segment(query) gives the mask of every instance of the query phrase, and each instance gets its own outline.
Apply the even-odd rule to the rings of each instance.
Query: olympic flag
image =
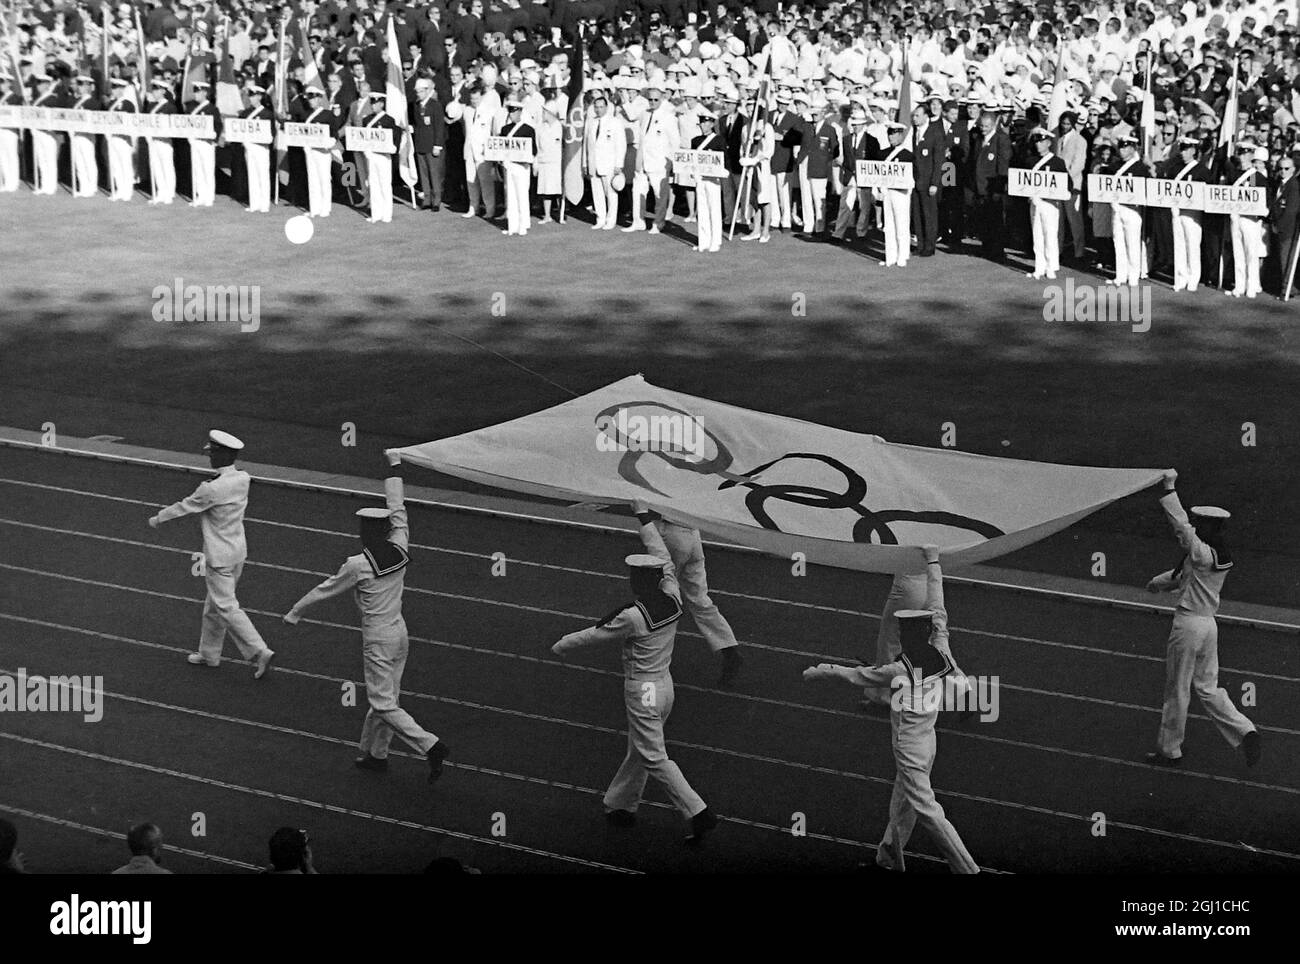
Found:
[[[398,450],[404,460],[470,481],[541,497],[617,503],[639,499],[668,518],[725,540],[788,558],[800,551],[809,562],[871,572],[904,572],[917,566],[916,546],[938,544],[947,564],[961,565],[991,559],[1042,539],[1110,503],[1158,482],[1163,470],[1099,468],[1024,461],[886,442],[882,438],[736,407],[655,387],[636,375],[546,410],[473,432]]]

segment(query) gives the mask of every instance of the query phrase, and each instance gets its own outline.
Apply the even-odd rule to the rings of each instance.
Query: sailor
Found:
[[[385,481],[386,508],[362,508],[358,513],[362,552],[347,558],[337,573],[304,595],[283,617],[286,624],[297,625],[305,608],[352,589],[361,617],[364,675],[369,706],[360,741],[361,756],[354,761],[358,768],[371,771],[386,771],[391,738],[395,733],[425,756],[430,768],[428,780],[431,784],[441,777],[444,759],[450,754],[443,740],[422,728],[399,704],[401,681],[410,645],[402,611],[404,580],[409,561],[409,523],[405,506],[400,454],[391,448],[385,452],[391,470]]]
[[[1147,585],[1148,592],[1175,592],[1179,594],[1167,648],[1164,699],[1157,751],[1146,755],[1147,763],[1172,768],[1180,765],[1190,693],[1194,689],[1205,710],[1229,744],[1241,748],[1248,766],[1254,766],[1260,757],[1261,743],[1257,728],[1234,705],[1218,681],[1217,624],[1215,619],[1224,582],[1233,564],[1223,531],[1231,513],[1216,506],[1192,506],[1190,518],[1183,508],[1175,488],[1177,472],[1169,469],[1164,475],[1164,494],[1159,501],[1185,554],[1176,567],[1153,578]]]
[[[563,655],[581,647],[602,644],[621,644],[625,677],[624,700],[628,723],[628,750],[603,799],[608,822],[615,826],[633,826],[648,776],[653,775],[665,788],[673,803],[688,822],[687,843],[699,843],[719,822],[667,754],[663,727],[673,707],[674,691],[670,669],[678,621],[682,613],[681,593],[670,552],[654,523],[654,517],[641,502],[631,504],[640,522],[640,536],[647,553],[626,556],[635,601],[618,609],[592,627],[566,635],[551,647],[554,654]]]
[[[198,651],[186,657],[192,665],[219,666],[227,631],[233,637],[241,655],[255,664],[255,680],[264,675],[274,655],[238,603],[235,592],[247,555],[243,521],[248,502],[250,475],[235,466],[245,443],[229,433],[212,429],[204,449],[217,476],[200,484],[190,496],[161,510],[147,521],[151,527],[190,514],[199,514],[204,543],[204,574],[207,592],[203,613],[201,636]]]
[[[936,798],[929,779],[936,753],[935,725],[939,711],[945,704],[945,694],[960,688],[964,681],[947,653],[947,624],[938,547],[928,546],[923,550],[927,572],[927,609],[895,612],[899,624],[901,652],[897,659],[885,665],[851,667],[825,663],[804,670],[804,680],[838,678],[857,686],[870,688],[891,687],[891,740],[896,766],[889,822],[876,854],[876,865],[898,872],[905,870],[904,849],[918,819],[933,837],[954,873],[973,874],[980,871]]]

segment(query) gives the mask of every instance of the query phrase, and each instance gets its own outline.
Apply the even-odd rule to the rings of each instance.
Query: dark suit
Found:
[[[915,184],[911,200],[912,227],[917,237],[917,254],[924,257],[934,254],[939,229],[938,220],[939,200],[938,193],[942,180],[942,166],[946,152],[946,144],[942,129],[937,123],[928,124],[923,134],[918,136],[914,133],[913,159]]]
[[[424,208],[438,210],[442,203],[447,137],[447,127],[444,105],[432,94],[426,101],[415,101],[412,106],[414,153]]]
[[[950,178],[954,183],[941,187],[941,198],[939,219],[941,239],[954,246],[961,244],[965,234],[965,197],[967,166],[970,148],[970,132],[965,121],[960,119],[955,124],[949,125],[943,121],[938,122],[943,135],[947,158],[942,167],[950,169]]]
[[[1269,248],[1278,254],[1278,293],[1285,295],[1285,285],[1296,241],[1297,223],[1300,212],[1300,178],[1294,175],[1289,180],[1270,192],[1269,209],[1269,219],[1273,236],[1273,243]]]
[[[1011,145],[1007,133],[999,127],[987,140],[981,130],[971,141],[971,180],[976,202],[976,213],[979,220],[980,242],[985,256],[1000,261],[1004,259],[1004,210],[1011,154]]]

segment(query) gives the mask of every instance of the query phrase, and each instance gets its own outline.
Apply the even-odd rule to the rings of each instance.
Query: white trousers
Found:
[[[375,152],[366,152],[371,218],[379,223],[390,223],[392,219],[393,207],[392,155]]]
[[[306,165],[309,194],[309,213],[313,216],[328,216],[332,209],[332,161],[330,149],[306,148],[304,152]]]
[[[92,197],[98,194],[98,169],[95,151],[96,146],[94,135],[72,134],[70,151],[75,183],[74,197]]]
[[[703,554],[694,554],[677,564],[677,573],[684,607],[690,614],[710,650],[715,653],[738,645],[733,630],[712,601],[708,592],[706,563]]]
[[[918,820],[931,835],[946,859],[952,872],[959,874],[977,874],[979,869],[936,798],[930,783],[931,762],[924,769],[898,766],[891,796],[889,821],[877,853],[877,862],[883,866],[902,871],[902,854]]]
[[[244,148],[249,211],[268,213],[270,209],[271,196],[270,169],[269,163],[270,157],[268,145],[245,143]]]
[[[656,226],[662,227],[666,220],[671,196],[670,181],[666,168],[636,172],[633,181],[633,205],[632,209],[634,226],[641,224],[645,202],[648,193],[653,189],[655,196],[655,209],[653,217]]]
[[[369,708],[363,724],[359,747],[362,752],[381,759],[387,757],[392,738],[395,734],[423,754],[438,742],[438,737],[420,726],[399,704],[401,681],[409,649],[409,641],[404,622],[397,631],[380,636],[363,638],[363,667]]]
[[[530,223],[529,198],[531,165],[517,162],[506,162],[502,164],[505,182],[507,230],[508,234],[526,235]]]
[[[469,197],[469,212],[475,212],[482,205],[485,217],[492,218],[496,216],[496,182],[492,163],[488,162],[477,163],[466,159],[466,180]]]
[[[17,190],[20,182],[20,137],[18,129],[8,128],[0,128],[0,192],[12,192]]]
[[[593,175],[589,178],[592,194],[596,225],[600,227],[613,227],[617,221],[618,203],[618,192],[613,189],[612,176]]]
[[[1218,685],[1217,624],[1213,617],[1193,616],[1178,611],[1174,617],[1167,647],[1164,698],[1158,744],[1160,752],[1169,757],[1180,758],[1191,691],[1195,690],[1205,710],[1229,744],[1235,747],[1240,745],[1245,734],[1255,730],[1255,726],[1234,706],[1226,691]]]
[[[193,139],[190,142],[191,176],[191,187],[192,203],[198,206],[213,207],[215,195],[215,142]]]
[[[135,144],[134,139],[121,136],[109,136],[107,139],[111,197],[116,200],[129,200],[133,197],[135,180],[134,161]]]
[[[910,205],[911,191],[890,189],[883,191],[885,249],[885,265],[906,265],[910,254]]]
[[[664,725],[671,711],[674,699],[673,682],[669,674],[647,680],[625,679],[625,703],[628,725],[628,749],[623,762],[605,793],[603,801],[607,810],[623,810],[635,812],[641,801],[648,776],[653,775],[664,787],[673,803],[686,818],[692,817],[705,809],[707,805],[691,787],[677,765],[667,757],[664,734]]]
[[[721,184],[718,180],[710,178],[700,178],[696,187],[698,228],[697,250],[716,252],[720,249],[723,234]]]
[[[1116,281],[1120,284],[1138,285],[1140,281],[1145,255],[1141,237],[1142,217],[1140,210],[1134,207],[1113,203],[1114,221],[1113,226],[1116,268]]]
[[[176,182],[173,148],[170,139],[147,138],[152,192],[152,199],[159,203],[170,204],[175,200]]]
[[[825,226],[825,215],[828,178],[809,178],[801,175],[800,187],[802,227],[805,232],[822,231]],[[806,163],[801,170],[806,172]]]
[[[773,225],[789,229],[792,225],[792,198],[791,177],[789,172],[781,172],[773,175],[775,179],[776,189],[777,210],[773,211]]]
[[[1233,294],[1257,295],[1261,291],[1260,278],[1260,266],[1264,256],[1264,240],[1261,218],[1239,215],[1230,215],[1235,278]]]
[[[34,168],[34,193],[51,195],[58,192],[58,142],[53,135],[45,131],[32,130],[31,135],[32,139]]]
[[[1054,273],[1059,270],[1059,247],[1060,207],[1058,202],[1038,199],[1032,199],[1033,246],[1035,257],[1035,274]]]
[[[1174,258],[1174,279],[1175,287],[1184,287],[1190,290],[1196,290],[1200,282],[1201,268],[1202,214],[1198,211],[1185,211],[1176,208],[1172,212],[1172,229],[1175,253]]]
[[[215,662],[221,658],[227,633],[234,639],[237,648],[243,658],[252,659],[268,648],[249,618],[240,606],[235,594],[243,566],[242,562],[230,567],[206,566],[205,577],[207,592],[203,613],[199,653],[207,662]]]

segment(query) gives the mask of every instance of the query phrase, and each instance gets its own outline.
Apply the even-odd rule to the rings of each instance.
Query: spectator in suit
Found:
[[[922,257],[934,256],[939,231],[938,218],[939,193],[942,181],[942,167],[947,150],[941,126],[931,122],[926,106],[921,103],[912,110],[913,136],[913,162],[915,182],[911,200],[911,215],[917,238],[917,256]],[[904,252],[901,263],[905,263],[906,256]]]
[[[423,207],[436,213],[441,210],[445,164],[445,149],[447,141],[447,126],[444,107],[437,98],[432,72],[425,70],[417,78],[415,88],[416,98],[413,107],[413,127],[414,149]]]
[[[1286,283],[1296,241],[1297,227],[1297,216],[1300,211],[1300,180],[1296,175],[1300,152],[1282,155],[1278,167],[1279,183],[1270,196],[1269,220],[1274,240],[1269,249],[1277,253],[1278,284],[1280,296],[1285,298],[1288,294]]]
[[[965,199],[967,160],[970,147],[969,129],[960,119],[960,106],[957,100],[948,100],[943,103],[941,117],[937,125],[941,130],[947,154],[942,166],[943,174],[941,185],[939,223],[941,240],[945,241],[951,250],[960,250],[965,234]]]
[[[1083,258],[1085,253],[1085,236],[1082,212],[1082,196],[1088,149],[1088,144],[1077,129],[1077,115],[1071,111],[1066,111],[1061,114],[1058,124],[1058,139],[1057,152],[1066,165],[1069,176],[1071,197],[1064,205],[1065,216],[1059,230],[1058,247],[1064,248],[1065,227],[1068,222],[1074,258],[1078,260]]]
[[[17,829],[13,823],[6,819],[0,817],[0,875],[19,874],[25,873],[23,856],[17,849]]]
[[[115,875],[164,875],[172,873],[161,866],[163,861],[162,848],[162,831],[153,823],[143,823],[131,828],[125,838],[131,855],[131,860],[111,873]]]
[[[987,104],[980,117],[980,133],[972,143],[972,177],[983,257],[999,262],[1004,261],[1004,211],[1011,154],[1011,145],[1007,134],[1000,126],[997,112],[998,104]]]
[[[276,830],[269,842],[270,868],[264,873],[284,875],[301,875],[318,873],[314,867],[308,834],[305,830],[283,827]]]

